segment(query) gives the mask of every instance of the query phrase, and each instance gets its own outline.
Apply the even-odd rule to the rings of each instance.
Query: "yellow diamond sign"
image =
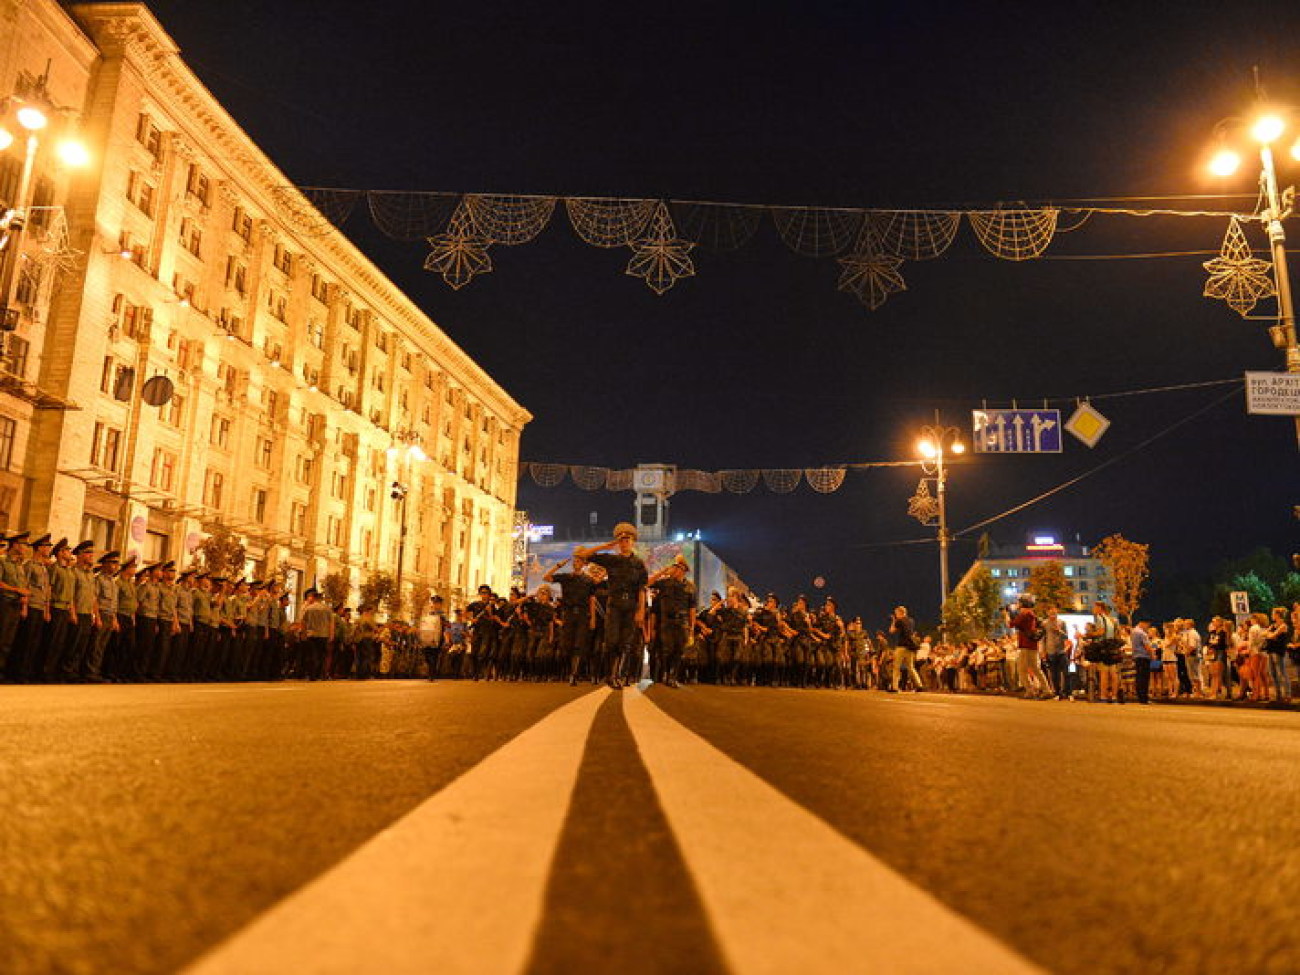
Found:
[[[1090,448],[1095,446],[1110,425],[1110,421],[1088,403],[1084,402],[1080,404],[1065,425],[1065,429]]]

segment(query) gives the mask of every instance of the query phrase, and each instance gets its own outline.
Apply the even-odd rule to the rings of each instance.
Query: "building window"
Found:
[[[83,514],[79,538],[93,541],[98,551],[108,551],[113,547],[116,531],[116,523],[104,518],[88,514]]]
[[[12,458],[16,436],[16,421],[12,418],[0,416],[0,469],[9,469]]]
[[[148,115],[142,114],[138,117],[136,135],[136,139],[156,161],[161,155],[161,131],[152,121]]]
[[[326,540],[327,544],[337,547],[341,547],[342,543],[342,519],[331,515],[327,520],[327,536]]]
[[[129,178],[127,192],[127,198],[145,215],[152,218],[155,212],[157,192],[156,187],[145,178],[141,173],[132,171]]]
[[[180,234],[180,241],[182,246],[195,257],[201,258],[202,240],[202,232],[196,221],[186,218],[181,221]]]
[[[231,230],[239,237],[246,242],[251,242],[253,224],[252,217],[242,208],[236,208],[233,215]]]
[[[204,503],[213,508],[221,508],[224,489],[224,476],[221,472],[210,469],[206,473],[204,491]]]
[[[372,486],[367,486],[365,493],[365,510],[372,512],[376,511],[377,490]]]
[[[279,270],[287,275],[291,273],[292,267],[292,258],[288,250],[281,244],[276,244],[273,253],[273,265]]]
[[[347,496],[348,484],[348,477],[344,472],[334,471],[331,475],[331,493],[334,498],[340,500],[345,500]]]
[[[212,418],[210,430],[210,443],[221,448],[229,448],[229,438],[231,426],[231,420],[227,417],[215,413]]]
[[[313,321],[309,321],[307,327],[307,336],[310,343],[315,347],[319,349],[323,348],[324,340],[324,328],[323,324]]]
[[[29,341],[11,333],[6,340],[4,356],[0,363],[7,372],[19,378],[25,378],[29,349]]]
[[[241,296],[247,294],[247,268],[245,264],[238,260],[232,255],[227,258],[225,277],[225,286],[234,290]]]
[[[272,292],[268,292],[267,297],[267,306],[274,318],[281,322],[285,322],[287,315],[287,301],[284,296]]]
[[[147,531],[145,545],[145,551],[143,555],[143,561],[147,563],[166,561],[170,556],[170,536],[159,532]]]
[[[116,472],[119,468],[122,432],[101,422],[96,422],[94,429],[90,462],[92,466]]]
[[[290,518],[290,533],[299,536],[305,536],[306,532],[306,527],[307,509],[306,505],[300,502],[295,502],[291,505]]]
[[[273,446],[272,441],[268,438],[259,438],[256,447],[255,461],[258,467],[265,469],[269,469],[271,465]]]
[[[179,430],[183,422],[184,416],[185,396],[178,394],[173,394],[171,400],[161,408],[160,414],[164,423]]]
[[[262,488],[254,488],[252,493],[251,508],[252,520],[256,523],[261,524],[265,524],[268,496],[268,492]]]
[[[310,485],[313,467],[313,459],[305,455],[298,455],[295,465],[295,478],[300,483]]]
[[[175,455],[171,452],[162,448],[155,448],[151,464],[150,479],[150,486],[161,491],[170,492],[174,490],[175,471],[177,460]]]
[[[313,274],[311,281],[311,296],[321,303],[327,303],[329,295],[329,285],[320,274]]]
[[[186,185],[186,195],[195,199],[205,206],[209,204],[210,190],[210,184],[207,176],[202,172],[197,164],[190,164],[188,171]]]

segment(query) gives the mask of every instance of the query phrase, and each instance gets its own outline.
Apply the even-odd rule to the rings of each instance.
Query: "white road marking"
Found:
[[[859,847],[826,823],[667,715],[638,691],[626,691],[622,706],[666,815],[699,890],[719,944],[735,975],[862,972],[919,973],[951,972],[1014,975],[1042,970]]]
[[[279,904],[187,969],[191,975],[315,975],[517,973],[525,967],[542,913],[549,874],[594,717],[610,691],[602,688],[560,708],[499,749],[340,863]]]

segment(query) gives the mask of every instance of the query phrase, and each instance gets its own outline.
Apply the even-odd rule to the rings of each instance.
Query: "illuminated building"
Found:
[[[988,554],[977,559],[958,583],[963,586],[980,567],[988,569],[1004,603],[1013,603],[1026,589],[1032,569],[1050,561],[1060,562],[1064,575],[1075,594],[1076,601],[1073,607],[1058,607],[1064,611],[1075,610],[1087,613],[1095,600],[1111,601],[1111,588],[1109,574],[1102,562],[1090,554],[1090,549],[1078,543],[1061,542],[1055,534],[1033,533],[1022,544],[1014,546],[991,546]]]
[[[236,533],[261,572],[284,568],[297,585],[343,571],[356,585],[375,570],[404,575],[408,589],[429,586],[454,598],[482,583],[508,584],[520,432],[531,417],[339,232],[326,223],[196,78],[156,19],[139,3],[58,4],[49,0],[0,3],[0,35],[17,39],[0,50],[0,94],[21,94],[42,76],[61,125],[75,126],[91,153],[87,168],[65,172],[47,152],[37,159],[32,206],[45,222],[23,244],[16,331],[7,335],[0,387],[0,520],[158,559],[188,563],[204,535],[220,525]],[[13,192],[15,151],[0,152],[0,199]]]

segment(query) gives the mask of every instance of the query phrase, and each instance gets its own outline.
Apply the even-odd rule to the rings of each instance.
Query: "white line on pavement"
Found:
[[[956,972],[1006,975],[1039,972],[1037,967],[868,853],[823,821],[667,715],[638,691],[626,691],[623,709],[666,815],[698,887],[719,943],[735,975],[833,972],[912,973]]]
[[[549,873],[595,714],[609,692],[602,688],[560,708],[516,737],[330,870],[276,906],[187,969],[190,975],[346,975],[424,973],[518,973],[526,964],[542,912]]]

